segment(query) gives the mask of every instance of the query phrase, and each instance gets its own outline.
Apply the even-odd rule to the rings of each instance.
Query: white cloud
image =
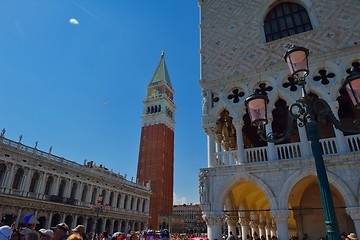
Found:
[[[186,204],[187,202],[187,201],[186,197],[178,197],[174,191],[173,196],[173,201],[174,203],[172,204],[177,205]]]
[[[79,24],[78,20],[74,18],[71,18],[69,22],[72,24],[77,25]]]

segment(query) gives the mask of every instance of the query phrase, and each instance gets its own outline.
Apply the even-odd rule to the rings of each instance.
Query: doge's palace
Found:
[[[285,131],[288,107],[302,96],[300,88],[289,72],[287,64],[284,60],[284,54],[290,46],[303,46],[310,50],[309,59],[309,74],[306,79],[306,92],[314,99],[322,98],[328,103],[336,118],[351,127],[352,120],[360,119],[360,110],[354,107],[348,94],[343,86],[343,81],[350,73],[351,68],[360,69],[360,2],[348,0],[255,0],[251,1],[239,0],[199,0],[200,14],[200,36],[201,72],[200,85],[203,91],[202,110],[202,126],[207,135],[208,147],[207,168],[200,169],[199,178],[200,203],[207,226],[209,239],[214,240],[231,231],[243,237],[257,235],[269,239],[274,236],[281,240],[285,240],[293,237],[301,239],[318,239],[326,235],[323,213],[314,158],[305,128],[294,122],[289,138],[277,144],[264,142],[258,134],[256,127],[252,126],[244,103],[246,98],[255,92],[265,95],[269,98],[267,117],[266,133],[280,133]],[[323,123],[318,125],[321,148],[340,232],[354,232],[360,235],[360,134],[339,131],[326,119],[318,119]],[[322,106],[313,106],[320,111]]]

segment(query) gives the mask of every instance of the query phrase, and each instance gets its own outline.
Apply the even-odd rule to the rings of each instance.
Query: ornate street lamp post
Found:
[[[278,143],[289,137],[292,124],[295,119],[299,121],[299,127],[306,127],[307,136],[311,142],[311,148],[315,162],[322,204],[323,209],[327,234],[329,240],[336,240],[340,239],[340,235],[332,198],[329,184],[327,176],[320,143],[317,124],[321,121],[316,120],[322,117],[327,117],[336,128],[342,131],[351,132],[360,132],[360,120],[355,120],[352,126],[346,127],[336,118],[327,102],[322,99],[315,99],[307,94],[305,89],[306,79],[309,73],[308,66],[308,60],[309,50],[303,47],[292,46],[285,54],[284,58],[288,65],[291,73],[296,82],[301,88],[301,98],[296,101],[296,103],[291,104],[289,108],[287,128],[284,132],[279,134],[275,133],[265,133],[265,126],[268,122],[267,117],[267,105],[269,101],[267,96],[256,93],[252,94],[245,100],[245,104],[248,110],[252,126],[257,126],[260,137],[267,142]],[[349,94],[356,108],[360,109],[360,73],[358,69],[352,68],[350,74],[343,83]],[[314,105],[319,102],[323,107],[321,111],[315,112]]]
[[[110,210],[110,205],[106,204],[107,205],[103,205],[103,196],[99,194],[96,204],[92,203],[90,203],[90,209],[94,210],[95,214],[96,212],[96,217],[95,228],[94,233],[93,240],[96,240],[96,232],[98,228],[99,213],[102,212]]]

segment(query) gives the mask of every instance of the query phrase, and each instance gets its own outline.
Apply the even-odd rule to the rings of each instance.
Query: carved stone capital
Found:
[[[271,214],[276,222],[283,222],[288,221],[288,219],[290,216],[290,211],[288,210],[273,210],[272,209]]]
[[[237,217],[239,216],[230,215],[226,215],[225,220],[226,221],[228,225],[232,225],[232,226],[236,225],[236,222],[237,224],[239,218]]]
[[[350,208],[346,208],[346,211],[348,215],[353,219],[351,220],[360,220],[360,207],[348,207]]]
[[[224,214],[221,212],[204,212],[202,216],[205,221],[207,225],[221,225],[224,221]]]
[[[244,218],[240,218],[239,221],[238,221],[241,226],[249,226],[249,222],[250,222],[248,219]]]

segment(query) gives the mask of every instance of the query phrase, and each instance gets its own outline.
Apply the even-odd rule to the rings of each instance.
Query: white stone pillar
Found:
[[[6,187],[7,189],[11,189],[11,185],[13,181],[15,173],[15,164],[13,164],[10,169],[10,171],[8,175],[6,177]]]
[[[43,172],[40,174],[38,188],[37,186],[36,193],[37,193],[39,198],[41,198],[42,194],[43,196],[44,194],[46,183],[47,178],[46,180],[47,173]]]
[[[110,234],[114,232],[113,230],[114,228],[114,220],[110,219],[110,231],[109,232]]]
[[[240,218],[239,223],[241,226],[241,231],[242,239],[245,240],[247,239],[246,236],[249,235],[249,220],[245,218]]]
[[[75,195],[75,199],[77,199],[78,203],[79,204],[80,204],[82,195],[84,188],[84,183],[82,182],[78,182],[79,186],[77,191]]]
[[[124,208],[125,194],[121,194],[120,203],[119,208],[123,208],[126,209]]]
[[[214,167],[216,166],[215,153],[215,137],[213,132],[209,129],[205,132],[207,133],[208,149],[208,167]]]
[[[48,222],[47,223],[47,227],[45,228],[50,229],[52,226],[51,225],[53,214],[51,211],[49,214]]]
[[[18,213],[16,218],[16,222],[15,227],[18,228],[19,226],[20,221],[21,217],[21,213],[22,211],[20,207],[19,206]]]
[[[300,140],[300,145],[301,147],[300,152],[301,150],[301,155],[302,157],[307,156],[311,156],[312,154],[310,147],[309,141],[307,135],[305,126],[301,127],[298,126],[298,125],[300,122],[301,121],[297,120],[297,126]]]
[[[278,233],[278,239],[289,239],[288,226],[288,219],[290,215],[290,211],[288,210],[271,210],[271,214],[275,220]]]
[[[226,219],[225,219],[228,226],[228,236],[230,236],[230,232],[232,232],[233,235],[236,236],[236,226],[238,219],[238,217],[236,216],[226,216]]]
[[[267,151],[268,161],[273,161],[277,160],[277,157],[275,145],[274,143],[268,142],[267,145]],[[266,134],[271,133],[273,132],[272,128],[272,124],[273,120],[272,117],[272,113],[268,113],[268,124],[265,125],[266,130]]]
[[[52,186],[52,188],[50,192],[50,195],[58,195],[58,193],[60,185],[60,180],[61,180],[59,176],[54,176],[54,180]]]
[[[111,192],[107,189],[105,189],[105,194],[103,204],[105,205],[109,203],[110,193]]]
[[[207,229],[208,237],[209,240],[216,240],[214,239],[220,240],[222,236],[222,225],[224,221],[224,218],[223,213],[207,212],[205,212],[203,216],[204,216],[204,219],[207,225]]]
[[[33,173],[33,170],[31,169],[29,169],[25,175],[24,173],[23,182],[21,186],[20,190],[24,192],[28,192],[30,187],[31,182]]]
[[[113,196],[113,201],[111,207],[117,208],[118,206],[117,207],[118,197],[119,195],[116,191]]]
[[[360,233],[360,207],[350,207],[345,209],[347,213],[351,218],[353,220],[356,231],[356,233],[359,237]]]
[[[128,201],[127,201],[125,209],[130,210],[130,208],[132,200],[132,196],[130,195],[128,195]]]
[[[88,190],[87,188],[88,193],[87,191],[86,203],[90,203],[92,201],[91,197],[92,199],[92,195],[94,187],[92,185],[88,185]]]
[[[266,225],[265,219],[264,219],[262,214],[259,214],[259,237],[263,236],[262,235],[266,237],[265,225]]]
[[[139,203],[140,209],[139,207],[138,211],[141,212],[143,211],[142,207],[144,202],[144,200],[142,197],[140,200],[140,205]]]
[[[336,137],[336,141],[337,149],[339,153],[346,153],[350,152],[350,150],[344,135],[343,132],[337,129],[333,126],[334,132]],[[336,101],[329,103],[329,105],[336,118],[339,119],[338,115],[339,103]]]
[[[243,137],[242,130],[244,123],[244,121],[242,120],[239,122],[234,123],[235,128],[236,128],[237,146],[238,150],[237,151],[238,159],[237,159],[240,164],[246,163],[245,153],[244,148]]]
[[[66,182],[67,188],[65,185],[65,188],[64,197],[69,198],[70,198],[71,193],[72,189],[73,180],[72,179],[68,179]]]

